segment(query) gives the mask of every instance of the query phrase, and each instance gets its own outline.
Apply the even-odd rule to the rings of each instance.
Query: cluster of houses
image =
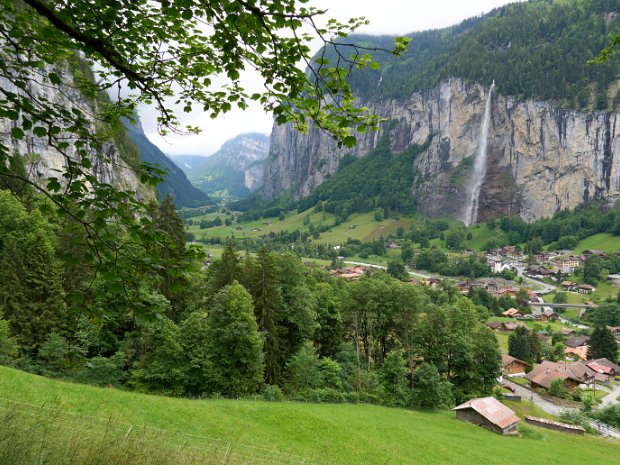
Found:
[[[568,363],[544,361],[532,370],[528,363],[508,355],[502,355],[503,372],[504,376],[525,375],[532,388],[550,389],[553,379],[561,379],[565,389],[568,393],[579,387],[592,387],[596,383],[606,383],[610,377],[620,375],[620,366],[604,358],[589,361],[585,363],[579,362]],[[484,397],[470,400],[453,408],[458,419],[483,427],[503,435],[513,435],[518,433],[518,427],[519,419],[516,413],[493,397]],[[526,422],[545,428],[578,434],[584,434],[585,430],[580,427],[533,417],[526,417]]]
[[[580,386],[591,388],[596,383],[605,383],[615,376],[620,375],[620,366],[605,358],[587,361],[563,362],[544,361],[532,369],[529,363],[508,355],[502,355],[502,371],[505,376],[524,376],[533,388],[549,389],[553,380],[557,378],[562,380],[565,389],[568,393]]]
[[[569,358],[580,360],[587,360],[589,336],[577,336],[574,330],[567,328],[561,328],[560,332],[566,337],[564,344],[565,345],[564,354]],[[504,322],[496,321],[488,321],[485,325],[494,331],[501,332],[510,332],[514,331],[519,327],[528,327],[523,321],[508,321]],[[547,331],[539,331],[536,336],[542,344],[548,344],[550,339]],[[502,314],[514,318],[521,314],[517,309],[512,308]],[[620,343],[620,328],[608,327],[615,330],[611,331]]]
[[[568,281],[561,281],[561,285],[564,291],[568,291],[575,292],[582,294],[588,294],[593,292],[597,289],[593,286],[588,284],[578,284],[574,282]]]
[[[572,254],[567,254],[563,251],[555,252],[541,252],[535,256],[535,263],[526,264],[526,256],[519,251],[515,246],[507,246],[499,249],[490,250],[487,255],[487,263],[494,273],[500,273],[506,270],[519,270],[534,278],[549,278],[555,281],[558,272],[562,274],[570,274],[575,272],[590,256],[594,255],[604,257],[608,254],[599,250],[587,250],[578,255]],[[585,293],[593,292],[594,289],[582,288],[573,283],[576,292]],[[620,275],[611,275],[610,280],[616,279],[620,285]]]
[[[482,278],[472,281],[456,281],[455,284],[461,294],[467,294],[471,288],[479,288],[483,289],[493,296],[498,298],[504,296],[510,297],[514,298],[520,289],[520,287],[516,286],[513,282],[498,278]],[[529,289],[527,289],[528,297],[532,299],[536,298],[536,294]]]
[[[360,278],[365,274],[369,267],[363,266],[354,266],[356,267],[351,267],[335,269],[329,271],[329,274],[334,277],[337,277],[352,280],[356,280]]]
[[[544,361],[524,376],[533,388],[540,388],[549,389],[554,379],[561,379],[567,392],[570,392],[579,387],[585,387],[589,388],[593,387],[595,383],[605,383],[612,377],[620,374],[620,367],[606,358],[602,358],[585,362],[558,362]]]

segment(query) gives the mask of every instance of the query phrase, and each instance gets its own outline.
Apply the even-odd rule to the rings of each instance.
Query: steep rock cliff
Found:
[[[560,209],[572,209],[589,199],[603,199],[610,202],[620,199],[620,129],[617,125],[618,112],[583,112],[561,109],[548,102],[531,100],[519,101],[511,97],[493,95],[491,121],[489,131],[487,173],[481,190],[478,220],[502,214],[518,214],[527,221],[550,216]],[[471,173],[472,162],[477,153],[488,87],[454,78],[442,82],[432,89],[415,93],[405,100],[386,100],[369,103],[370,109],[388,119],[378,132],[362,134],[355,148],[342,150],[325,134],[313,128],[308,134],[299,134],[289,126],[275,126],[271,138],[271,148],[263,190],[264,197],[271,198],[287,190],[296,199],[303,198],[337,170],[341,159],[349,153],[361,158],[375,147],[382,134],[389,131],[392,152],[399,153],[411,144],[420,144],[432,137],[431,145],[410,167],[416,173],[410,194],[418,199],[419,209],[431,215],[449,215],[461,218]]]
[[[152,198],[154,194],[153,190],[140,183],[132,165],[140,161],[138,152],[126,138],[124,133],[115,139],[109,136],[97,149],[87,148],[92,166],[89,171],[102,183],[110,184],[119,189],[134,192],[139,199]],[[67,165],[67,158],[77,159],[75,148],[71,143],[64,154],[49,145],[47,137],[37,137],[30,131],[26,131],[25,137],[20,140],[11,137],[11,129],[21,124],[7,119],[0,119],[0,141],[14,153],[23,156],[30,180],[44,187],[48,178],[56,178],[62,183],[65,179],[61,176]],[[53,69],[63,84],[57,85],[44,80],[40,82],[34,79],[29,82],[27,89],[28,94],[48,101],[70,110],[80,110],[87,120],[93,134],[102,128],[103,123],[94,116],[98,113],[99,100],[86,98],[74,83],[74,75],[68,65],[58,64]],[[4,90],[20,93],[7,79],[0,78],[0,85]],[[74,134],[67,134],[68,140],[75,138]]]

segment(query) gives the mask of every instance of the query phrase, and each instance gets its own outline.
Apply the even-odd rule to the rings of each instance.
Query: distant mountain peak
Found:
[[[264,170],[264,165],[269,153],[269,136],[258,133],[243,133],[225,142],[216,153],[205,159],[199,160],[197,156],[173,156],[172,159],[187,173],[190,180],[194,185],[207,194],[222,198],[243,198],[262,185]]]

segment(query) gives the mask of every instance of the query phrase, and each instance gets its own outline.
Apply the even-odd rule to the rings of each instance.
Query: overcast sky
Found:
[[[310,5],[329,10],[326,16],[343,20],[353,17],[364,16],[370,21],[369,25],[359,29],[359,33],[399,35],[411,32],[445,27],[458,23],[467,18],[485,13],[494,8],[515,1],[501,0],[310,0]],[[239,134],[247,132],[271,133],[272,117],[261,110],[257,105],[245,111],[232,111],[214,121],[199,111],[188,114],[179,113],[184,124],[196,125],[202,128],[200,135],[180,136],[168,136],[164,139],[157,133],[154,113],[144,106],[139,110],[147,137],[165,153],[172,154],[210,155],[217,151],[225,141]],[[248,88],[257,84],[257,77],[249,74],[247,80]],[[317,41],[317,50],[320,45]]]

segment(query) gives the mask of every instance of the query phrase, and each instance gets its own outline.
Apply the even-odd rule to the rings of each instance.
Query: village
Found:
[[[454,286],[461,295],[471,295],[472,289],[481,289],[497,299],[504,298],[513,299],[517,304],[489,318],[485,324],[496,336],[502,350],[502,376],[499,380],[503,396],[511,400],[530,401],[549,414],[560,415],[563,410],[581,408],[584,397],[591,396],[593,403],[603,406],[620,403],[620,366],[607,358],[591,358],[589,341],[592,329],[585,318],[587,311],[600,305],[588,298],[597,290],[595,286],[570,279],[591,255],[605,257],[606,253],[596,250],[587,250],[580,254],[573,254],[569,251],[553,252],[542,252],[532,257],[521,253],[517,247],[507,246],[487,252],[486,261],[494,275],[509,271],[516,275],[513,281],[498,277],[487,277],[471,280],[427,275],[407,269],[411,279],[405,283],[433,288],[441,286]],[[501,434],[516,434],[518,418],[511,410],[492,397],[469,400],[454,408],[457,418],[482,426]],[[540,356],[538,360],[526,361],[510,354],[510,339],[519,332],[533,336],[538,343]],[[358,280],[372,268],[387,269],[382,266],[349,261],[350,266],[333,269],[329,272],[332,276],[349,280]],[[571,424],[529,416],[524,419],[533,425],[574,434],[585,434],[585,428]],[[555,303],[544,300],[544,295],[559,293],[568,293],[580,298],[580,303]],[[601,434],[620,438],[620,432],[601,423],[592,424]],[[612,334],[616,342],[620,347],[620,326],[606,325],[606,329]],[[607,279],[613,287],[620,285],[620,275],[609,274]],[[576,309],[575,318],[566,318],[566,309]],[[388,244],[387,248],[395,248],[395,244]]]

